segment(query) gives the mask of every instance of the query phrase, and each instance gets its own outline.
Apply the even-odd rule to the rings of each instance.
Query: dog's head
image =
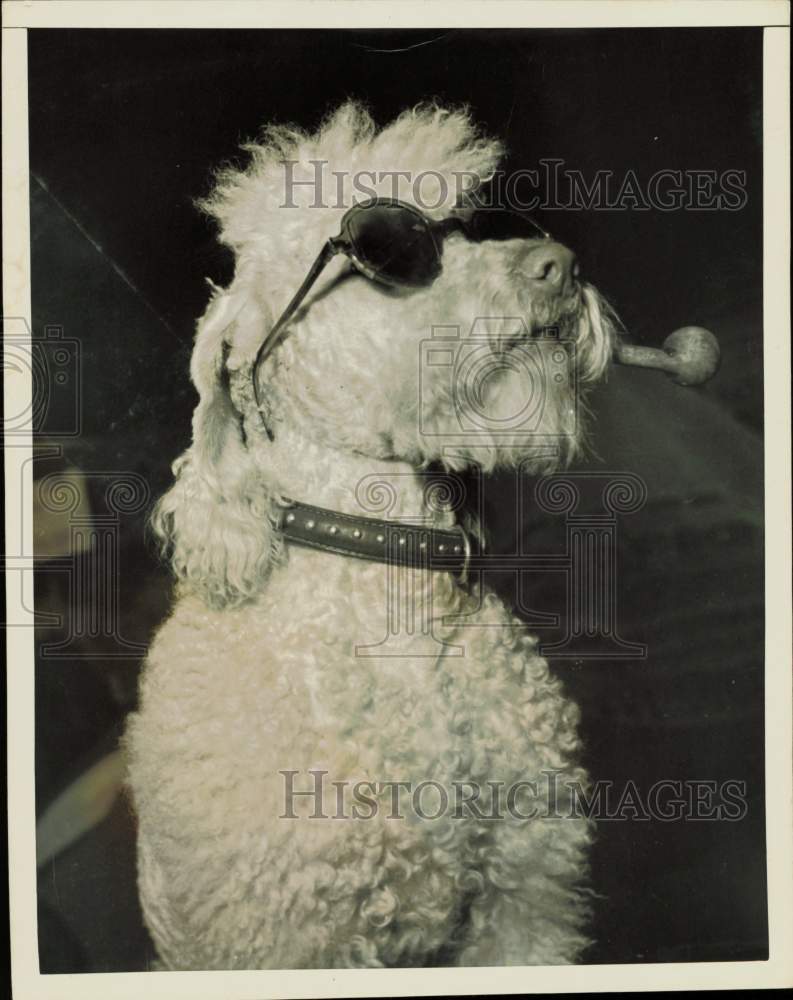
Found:
[[[608,309],[593,289],[581,281],[573,253],[539,232],[521,238],[473,240],[463,223],[439,239],[440,273],[419,287],[386,285],[370,279],[343,253],[333,259],[314,282],[280,341],[254,373],[271,432],[296,424],[312,440],[378,458],[397,458],[418,466],[438,461],[453,469],[513,465],[546,472],[569,461],[582,439],[583,392],[604,373],[613,347],[614,329]],[[279,487],[267,462],[267,434],[252,392],[256,352],[307,275],[323,244],[336,235],[350,206],[373,197],[390,198],[414,207],[430,222],[457,217],[464,223],[477,190],[491,178],[504,152],[500,143],[479,134],[467,113],[426,105],[410,111],[379,132],[363,108],[347,103],[313,135],[282,127],[266,129],[258,142],[248,145],[249,166],[221,170],[214,192],[202,205],[219,223],[221,239],[236,252],[236,273],[230,288],[217,291],[199,325],[191,372],[201,397],[194,416],[194,444],[176,464],[177,483],[161,502],[153,524],[170,546],[176,572],[217,604],[236,600],[256,592],[280,543],[268,517],[268,499]]]

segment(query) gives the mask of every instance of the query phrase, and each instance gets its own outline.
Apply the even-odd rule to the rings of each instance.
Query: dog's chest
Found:
[[[197,598],[183,598],[154,641],[143,676],[140,708],[129,729],[135,797],[142,815],[154,811],[177,839],[186,824],[212,826],[197,803],[211,801],[225,812],[232,811],[253,835],[282,813],[285,775],[292,772],[303,788],[312,772],[325,772],[328,783],[373,780],[381,782],[437,780],[445,785],[462,780],[513,780],[560,764],[559,745],[575,749],[575,716],[530,638],[492,593],[470,601],[442,591],[422,595],[433,606],[429,632],[420,627],[420,617],[394,616],[387,567],[306,551],[273,577],[258,601],[233,610],[211,611]],[[201,797],[175,795],[188,775],[201,787]],[[443,624],[445,611],[457,615],[457,622]]]
[[[375,746],[396,755],[408,732],[419,728],[431,738],[442,742],[448,725],[447,697],[450,672],[459,673],[463,648],[452,626],[443,623],[444,611],[456,609],[460,600],[450,579],[412,573],[396,581],[385,566],[301,550],[282,570],[276,571],[258,602],[234,610],[210,611],[196,598],[183,599],[160,631],[151,650],[143,687],[143,711],[168,713],[169,725],[180,724],[196,734],[202,730],[215,751],[240,758],[269,754],[273,748],[300,747],[308,757],[328,751],[330,745],[356,747],[367,757]]]

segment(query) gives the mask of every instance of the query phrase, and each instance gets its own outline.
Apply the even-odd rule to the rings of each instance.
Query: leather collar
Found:
[[[452,573],[465,583],[471,554],[470,540],[461,526],[448,530],[346,514],[284,498],[278,527],[286,539],[295,544],[355,558]]]

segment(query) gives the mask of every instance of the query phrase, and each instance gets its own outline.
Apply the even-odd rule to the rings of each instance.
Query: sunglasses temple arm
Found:
[[[343,249],[342,242],[337,238],[331,238],[325,244],[312,265],[302,284],[288,304],[276,323],[266,336],[258,350],[253,365],[252,376],[254,395],[257,407],[261,412],[261,400],[259,394],[258,379],[257,375],[259,366],[280,340],[286,328],[305,297],[323,269],[334,256]],[[272,435],[270,429],[266,427],[268,434],[272,440]]]

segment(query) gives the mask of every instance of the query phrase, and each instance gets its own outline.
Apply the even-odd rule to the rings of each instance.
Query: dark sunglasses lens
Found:
[[[427,284],[437,276],[440,270],[439,254],[427,223],[418,215],[399,205],[376,204],[362,207],[347,220],[347,233],[357,258],[381,280],[390,283],[417,285]]]
[[[514,239],[544,239],[549,235],[538,225],[529,218],[510,211],[496,210],[481,210],[474,213],[467,222],[467,228],[472,238],[477,241],[494,240],[504,241]]]

